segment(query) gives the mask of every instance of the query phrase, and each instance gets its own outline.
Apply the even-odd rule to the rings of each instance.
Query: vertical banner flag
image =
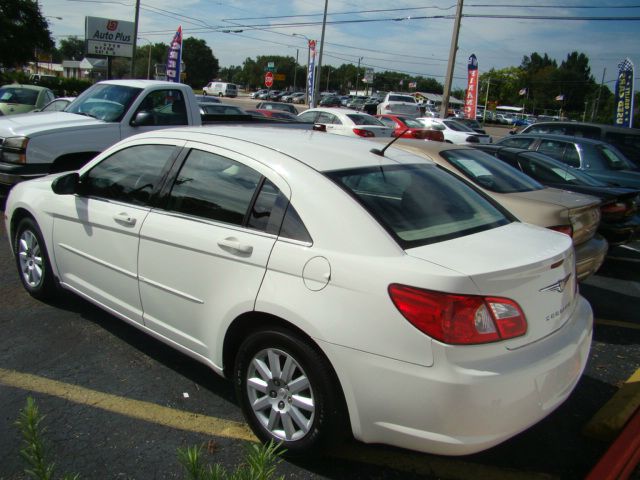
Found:
[[[634,83],[634,66],[630,59],[628,57],[618,65],[619,69],[615,92],[615,110],[614,125],[631,128],[633,121]]]
[[[166,73],[167,77],[167,81],[178,83],[180,83],[180,76],[182,49],[182,33],[181,26],[179,26],[175,34],[171,43],[168,55]]]
[[[465,118],[472,119],[476,119],[478,79],[478,62],[474,53],[468,58],[468,84],[466,94],[464,110]]]
[[[309,45],[309,64],[308,69],[307,88],[307,92],[308,100],[310,108],[315,107],[315,102],[313,97],[314,93],[314,80],[315,64],[316,40],[309,40],[308,47]]]

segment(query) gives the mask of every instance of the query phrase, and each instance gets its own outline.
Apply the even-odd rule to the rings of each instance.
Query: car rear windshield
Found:
[[[407,164],[405,165],[389,165],[327,172],[326,175],[339,185],[360,203],[396,240],[403,249],[410,248],[456,238],[499,227],[511,221],[501,210],[468,185],[434,165]]]
[[[540,183],[511,166],[501,162],[484,152],[472,149],[444,150],[440,155],[472,181],[485,189],[498,193],[509,193],[539,190],[545,188]]]
[[[17,88],[9,87],[0,88],[0,103],[10,103],[28,105],[35,105],[38,95],[38,91],[34,90],[16,87]]]
[[[369,115],[355,114],[347,114],[347,117],[352,120],[355,125],[365,125],[384,126],[384,124],[374,117]]]
[[[405,95],[390,95],[388,99],[388,101],[399,102],[412,103],[416,103],[415,98],[411,96]]]

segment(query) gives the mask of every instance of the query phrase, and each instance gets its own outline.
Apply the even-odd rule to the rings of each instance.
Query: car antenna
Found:
[[[389,147],[396,141],[406,132],[410,129],[406,128],[399,134],[389,142],[386,146],[381,149],[374,148],[370,150],[370,152],[380,156],[384,157],[384,153],[388,147]]]

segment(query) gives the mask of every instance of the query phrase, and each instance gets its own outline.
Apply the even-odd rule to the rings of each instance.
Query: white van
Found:
[[[238,93],[237,85],[232,83],[218,82],[209,82],[203,89],[203,95],[212,95],[222,97],[237,97],[237,91]]]

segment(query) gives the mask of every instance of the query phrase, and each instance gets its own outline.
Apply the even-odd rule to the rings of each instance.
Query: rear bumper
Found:
[[[598,230],[606,239],[611,246],[625,244],[637,238],[640,233],[640,215],[635,215],[626,221],[617,223],[611,223],[601,222]]]
[[[601,235],[596,235],[589,240],[579,245],[575,246],[576,258],[576,271],[578,280],[581,281],[596,272],[602,264],[605,258],[608,248],[608,243]]]
[[[536,342],[491,358],[472,357],[459,351],[468,347],[434,345],[435,363],[430,367],[407,363],[331,344],[320,343],[337,369],[348,405],[354,436],[367,443],[383,443],[425,452],[448,455],[466,455],[492,447],[528,428],[545,417],[566,400],[580,379],[588,358],[593,330],[593,314],[587,301],[579,296],[572,316],[560,330]],[[458,356],[468,357],[459,361]]]

